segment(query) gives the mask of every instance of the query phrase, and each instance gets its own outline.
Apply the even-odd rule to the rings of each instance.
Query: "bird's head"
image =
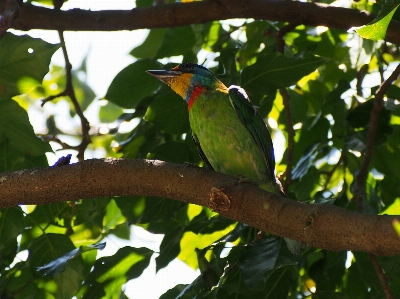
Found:
[[[215,77],[213,73],[204,67],[193,63],[183,63],[168,71],[162,70],[148,70],[147,72],[169,86],[184,99],[188,102],[192,98],[193,92],[198,93],[207,90],[219,90],[227,93],[228,89],[219,79]]]

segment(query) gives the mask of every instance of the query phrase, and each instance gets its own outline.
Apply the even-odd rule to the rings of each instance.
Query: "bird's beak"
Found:
[[[164,83],[170,86],[171,86],[171,82],[174,81],[175,78],[179,77],[182,73],[183,72],[177,71],[172,71],[160,70],[146,70],[148,71],[146,72],[155,77]]]

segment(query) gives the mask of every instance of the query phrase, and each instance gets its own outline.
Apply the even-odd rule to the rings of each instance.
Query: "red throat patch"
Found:
[[[196,85],[192,91],[191,95],[188,101],[188,111],[190,111],[195,101],[198,97],[206,88],[198,85]]]

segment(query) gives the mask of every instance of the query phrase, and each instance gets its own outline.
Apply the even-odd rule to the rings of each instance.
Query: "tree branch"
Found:
[[[383,98],[385,93],[390,86],[400,75],[400,64],[398,64],[396,68],[393,72],[380,86],[375,95],[374,104],[371,114],[370,121],[368,127],[368,131],[366,148],[364,160],[359,172],[355,179],[356,181],[356,185],[354,194],[353,199],[356,203],[358,211],[362,211],[365,192],[365,185],[371,160],[378,123],[379,114],[383,108]]]
[[[382,216],[366,215],[346,210],[327,204],[309,204],[297,202],[265,191],[252,184],[246,183],[238,183],[236,178],[217,173],[206,169],[150,160],[134,160],[106,159],[104,160],[89,160],[74,164],[51,168],[25,170],[0,174],[0,206],[9,207],[21,204],[42,204],[89,198],[116,196],[138,195],[166,197],[211,208],[225,217],[245,223],[273,234],[299,240],[313,246],[335,251],[346,250],[364,251],[382,255],[400,254],[400,238],[394,230],[393,221],[400,220],[400,216]]]
[[[363,11],[330,6],[325,4],[311,3],[305,3],[294,1],[248,0],[215,1],[165,4],[149,7],[136,8],[131,10],[119,10],[93,11],[77,9],[61,11],[31,5],[25,3],[21,5],[18,16],[12,24],[12,28],[21,30],[42,29],[52,30],[91,31],[102,31],[131,30],[147,28],[175,27],[184,25],[204,23],[219,20],[238,18],[250,18],[294,23],[312,26],[325,26],[332,28],[347,30],[355,26],[362,26],[373,20],[375,16]],[[386,40],[400,45],[400,22],[392,20],[387,32]]]
[[[280,88],[279,91],[283,99],[285,113],[286,119],[286,124],[288,135],[288,139],[287,160],[286,158],[287,165],[285,173],[286,173],[286,178],[284,186],[284,190],[287,191],[289,187],[292,183],[292,176],[293,160],[294,146],[295,142],[294,141],[295,133],[293,127],[293,123],[291,110],[290,105],[290,96],[286,88]],[[284,40],[284,35],[296,28],[298,24],[292,23],[285,26],[276,32],[275,37],[277,45],[277,52],[284,54],[285,41]]]
[[[371,254],[369,254],[368,257],[371,261],[373,265],[378,277],[383,289],[385,296],[386,299],[394,299],[394,298],[390,289],[390,288],[385,271],[383,269],[379,263],[375,255]]]
[[[68,55],[64,38],[63,31],[58,30],[59,35],[62,49],[65,61],[66,77],[66,84],[65,91],[69,97],[74,106],[76,112],[80,119],[81,123],[82,135],[82,139],[81,143],[77,146],[78,154],[77,156],[80,162],[84,160],[84,154],[87,147],[91,143],[91,138],[89,134],[90,126],[88,121],[84,115],[76,97],[75,92],[73,85],[72,78],[72,65],[70,62]]]

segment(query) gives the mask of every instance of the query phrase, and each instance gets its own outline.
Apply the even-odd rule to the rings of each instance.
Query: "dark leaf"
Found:
[[[109,87],[105,96],[106,99],[124,108],[135,108],[138,103],[144,98],[154,93],[159,88],[159,83],[145,72],[149,69],[160,69],[160,64],[150,59],[142,59],[144,60],[139,60],[129,65],[119,72],[113,80]]]
[[[256,63],[250,66],[244,68],[241,74],[241,84],[244,89],[254,89],[267,94],[270,90],[271,87],[276,88],[287,87],[293,85],[304,76],[310,73],[326,61],[326,59],[314,57],[299,59],[289,58],[277,53],[275,54],[269,54],[261,56],[258,58]]]
[[[47,152],[51,152],[52,150],[49,144],[43,141],[36,136],[31,125],[26,111],[13,100],[9,100],[5,101],[0,101],[0,132],[4,134],[12,143],[17,149],[26,154],[37,156],[41,155]]]
[[[297,264],[298,260],[295,256],[289,253],[283,240],[279,238],[268,238],[258,242],[258,243],[248,245],[242,255],[238,264],[245,284],[252,290],[261,290],[265,287],[265,283],[274,271],[284,266]]]

